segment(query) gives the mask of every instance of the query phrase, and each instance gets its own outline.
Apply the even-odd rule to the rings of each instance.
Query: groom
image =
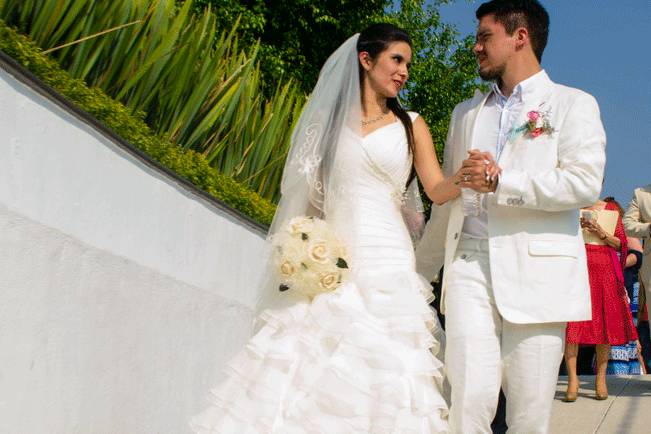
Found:
[[[539,64],[548,38],[549,15],[537,0],[492,0],[481,5],[475,13],[479,21],[474,51],[478,59],[481,78],[493,81],[492,89],[458,105],[452,114],[444,162],[447,177],[462,167],[462,197],[435,210],[419,249],[419,270],[437,271],[441,264],[435,254],[445,238],[444,274],[441,307],[446,317],[446,367],[451,389],[450,425],[455,433],[489,433],[501,386],[507,398],[506,419],[511,433],[547,433],[559,366],[562,357],[566,322],[591,319],[591,310],[585,251],[579,223],[579,208],[593,204],[600,194],[605,160],[605,137],[596,100],[585,92],[553,83]],[[487,162],[495,162],[503,172],[492,181],[486,174]]]

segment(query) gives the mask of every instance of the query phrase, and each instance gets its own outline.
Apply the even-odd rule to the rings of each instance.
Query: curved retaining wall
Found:
[[[187,419],[204,407],[209,387],[221,378],[221,368],[249,336],[252,310],[258,295],[264,229],[210,198],[147,159],[66,102],[25,71],[3,59],[0,78],[0,433],[187,433]]]

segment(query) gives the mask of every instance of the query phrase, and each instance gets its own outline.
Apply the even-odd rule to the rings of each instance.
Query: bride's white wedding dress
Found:
[[[327,218],[350,251],[351,269],[348,281],[333,292],[319,295],[311,303],[306,300],[286,309],[265,311],[261,315],[266,324],[247,344],[228,366],[229,378],[212,392],[210,407],[191,421],[192,428],[200,433],[251,434],[422,434],[447,432],[447,406],[442,394],[442,364],[435,355],[438,351],[441,332],[435,313],[428,304],[432,297],[430,285],[415,272],[415,258],[411,239],[401,214],[400,193],[409,176],[411,164],[404,127],[399,121],[375,130],[362,139],[350,140],[350,146],[340,145],[341,153],[337,158],[337,176],[343,176],[344,193],[350,206],[337,207]]]

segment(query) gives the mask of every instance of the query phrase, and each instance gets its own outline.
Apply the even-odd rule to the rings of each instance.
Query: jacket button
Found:
[[[455,232],[454,237],[455,240],[458,239],[458,235],[460,234],[456,233]]]

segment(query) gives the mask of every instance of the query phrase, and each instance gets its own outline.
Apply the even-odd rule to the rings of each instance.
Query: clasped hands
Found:
[[[474,149],[467,152],[469,155],[467,159],[463,161],[462,166],[455,175],[455,184],[462,188],[468,188],[480,193],[487,193],[496,191],[499,176],[502,171],[495,161],[491,153]]]

